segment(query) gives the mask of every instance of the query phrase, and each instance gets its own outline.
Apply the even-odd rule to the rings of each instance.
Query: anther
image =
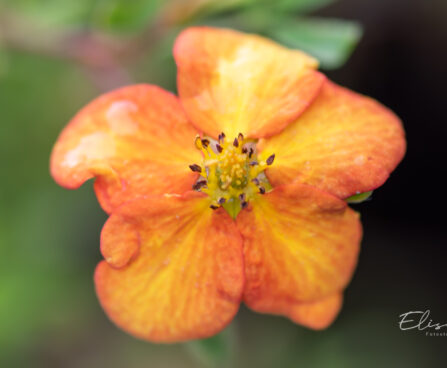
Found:
[[[201,141],[203,146],[206,148],[209,146],[210,141],[207,139],[202,139]]]
[[[208,205],[213,210],[217,210],[221,207],[225,207],[235,201],[236,207],[230,206],[232,211],[236,213],[243,209],[249,207],[249,202],[256,193],[263,195],[266,194],[266,179],[259,176],[262,171],[264,171],[267,165],[272,165],[275,158],[274,154],[270,155],[267,159],[264,158],[260,161],[254,142],[250,140],[247,141],[242,133],[237,134],[233,141],[228,142],[224,132],[218,133],[217,140],[212,139],[207,136],[203,137],[197,135],[194,142],[197,148],[205,154],[204,164],[194,164],[188,165],[192,172],[196,172],[202,174],[192,187],[196,191],[202,191],[209,195],[211,200]]]
[[[194,142],[197,149],[201,150],[203,148],[200,136],[198,135],[196,135]]]
[[[194,190],[198,190],[207,185],[207,181],[205,180],[201,180],[199,181],[198,181],[193,185],[192,189]]]
[[[202,173],[201,172],[202,170],[200,166],[196,164],[191,164],[193,165],[189,165],[189,168],[194,172]]]

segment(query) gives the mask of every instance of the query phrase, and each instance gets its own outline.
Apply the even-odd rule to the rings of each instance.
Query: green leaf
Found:
[[[186,347],[191,354],[203,365],[214,368],[229,366],[231,363],[234,355],[235,345],[234,341],[235,335],[232,325],[231,325],[220,333],[210,338],[192,341],[185,344]]]
[[[5,12],[12,11],[14,15],[22,15],[28,18],[32,24],[37,24],[41,26],[52,27],[68,27],[85,25],[88,20],[92,6],[92,0],[47,0],[43,1],[27,0],[3,0],[3,4]]]
[[[268,34],[280,42],[290,47],[296,48],[306,52],[317,58],[320,62],[323,69],[333,69],[341,67],[348,59],[362,35],[362,29],[358,22],[334,19],[312,18],[299,18],[284,22],[268,30]]]
[[[259,0],[228,0],[224,1],[218,0],[211,1],[205,1],[201,6],[197,6],[195,14],[192,14],[192,18],[196,19],[201,19],[212,16],[227,12],[235,11],[241,8],[245,8],[250,7],[259,3]]]
[[[314,11],[318,9],[326,6],[334,2],[336,0],[278,0],[274,2],[274,6],[278,9],[284,11],[292,11],[301,13],[310,12]]]
[[[93,17],[92,21],[94,26],[110,31],[127,32],[140,31],[155,17],[163,4],[163,0],[135,0],[131,1],[121,0],[98,0],[93,12]]]
[[[371,198],[373,191],[367,191],[369,192],[360,193],[352,196],[346,199],[347,202],[350,203],[360,203],[365,201]]]
[[[0,79],[4,73],[5,75],[7,71],[9,66],[8,59],[6,52],[3,48],[0,42]]]

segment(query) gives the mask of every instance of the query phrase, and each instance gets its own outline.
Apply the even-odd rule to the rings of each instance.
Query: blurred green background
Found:
[[[437,212],[443,205],[439,172],[445,169],[446,146],[445,101],[447,27],[447,6],[444,0],[411,1],[395,0],[170,0],[0,0],[0,367],[375,367],[433,367],[445,365],[446,337],[427,337],[419,331],[399,331],[397,324],[399,314],[412,310],[432,309],[432,318],[447,323],[445,260],[446,256],[445,215]],[[116,328],[105,316],[96,299],[92,279],[93,270],[99,259],[99,233],[106,216],[98,206],[90,182],[77,191],[67,191],[57,186],[48,175],[48,162],[51,148],[62,128],[79,109],[98,94],[119,86],[139,82],[154,83],[175,92],[175,67],[171,52],[173,40],[180,29],[193,24],[223,26],[265,35],[285,45],[305,50],[319,59],[323,70],[335,81],[377,98],[395,110],[404,120],[409,142],[407,158],[383,188],[375,192],[373,200],[355,207],[362,212],[365,234],[358,270],[346,294],[345,306],[335,324],[324,332],[309,331],[282,318],[256,314],[243,307],[234,322],[220,335],[210,340],[174,345],[155,345],[136,340]]]

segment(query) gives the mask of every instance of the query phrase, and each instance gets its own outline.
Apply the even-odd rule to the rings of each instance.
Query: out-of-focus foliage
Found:
[[[318,18],[297,18],[299,19],[289,20],[269,30],[268,34],[282,43],[290,47],[300,49],[305,51],[319,59],[324,68],[331,69],[341,67],[347,60],[351,54],[360,38],[362,33],[361,26],[356,22],[343,21],[330,19]]]
[[[237,339],[236,333],[234,330],[234,325],[231,325],[220,333],[210,338],[206,339],[192,341],[186,344],[186,347],[190,353],[198,359],[204,366],[213,368],[224,367],[230,367],[234,365],[235,349],[236,351]]]
[[[102,29],[114,31],[136,31],[141,30],[150,22],[151,22],[161,8],[164,2],[163,0],[154,0],[150,1],[144,0],[134,0],[130,1],[126,0],[96,0],[96,5],[93,10],[92,15],[92,25]]]
[[[0,102],[1,106],[0,141],[0,160],[2,171],[0,190],[0,247],[2,255],[0,262],[0,355],[24,349],[24,344],[33,344],[39,341],[40,332],[44,329],[61,328],[76,333],[77,319],[94,299],[93,291],[86,287],[91,281],[91,269],[86,268],[85,254],[93,255],[89,266],[94,267],[95,249],[88,249],[88,244],[98,241],[97,228],[88,226],[90,221],[96,222],[104,217],[95,204],[94,197],[87,187],[71,196],[53,184],[48,174],[48,158],[52,144],[61,127],[61,122],[67,119],[67,111],[73,111],[94,92],[80,72],[68,64],[35,56],[10,53],[7,68],[0,77]],[[82,217],[87,220],[79,222]]]
[[[335,1],[333,0],[280,0],[276,1],[260,0],[238,0],[222,1],[206,0],[196,2],[196,8],[189,8],[189,17],[182,18],[178,15],[176,19],[187,24],[192,20],[205,24],[224,26],[228,26],[245,31],[258,33],[274,39],[292,48],[297,48],[307,52],[320,60],[322,68],[327,69],[340,68],[348,59],[361,37],[362,31],[361,26],[357,22],[334,19],[315,18],[299,16],[316,10]]]
[[[286,11],[296,11],[304,13],[313,11],[317,10],[322,7],[326,6],[332,3],[337,0],[280,0],[273,2],[269,2],[274,4],[274,6],[281,10]],[[269,3],[268,0],[265,2]]]
[[[0,42],[0,76],[5,73],[7,69],[7,65],[8,61],[6,53],[3,48],[2,44]]]
[[[220,25],[262,34],[272,38],[291,47],[303,49],[319,59],[323,68],[329,69],[341,67],[353,50],[361,35],[361,28],[357,23],[339,20],[330,20],[307,18],[302,16],[329,4],[336,0],[162,0],[14,0],[2,0],[0,8],[22,15],[25,19],[43,27],[56,27],[55,31],[64,32],[68,29],[75,29],[79,31],[109,33],[116,36],[136,36],[145,31],[154,34],[159,32],[158,39],[162,40],[163,34],[178,31],[181,27],[196,24]]]
[[[32,21],[48,26],[53,26],[74,27],[87,26],[96,1],[86,0],[2,0],[0,2],[0,9],[11,11],[18,13]]]

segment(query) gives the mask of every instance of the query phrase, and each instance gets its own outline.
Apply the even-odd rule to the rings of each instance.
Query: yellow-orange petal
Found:
[[[194,27],[183,31],[176,40],[174,48],[174,55],[178,68],[178,88],[181,101],[193,124],[203,131],[215,137],[222,131],[229,137],[235,137],[240,132],[249,137],[256,138],[271,136],[283,130],[289,123],[297,118],[309,105],[319,92],[325,77],[315,70],[319,64],[316,60],[300,51],[287,49],[267,39],[254,35],[244,34],[233,30],[204,27]]]
[[[341,293],[337,293],[322,299],[307,303],[299,303],[292,308],[287,308],[288,317],[296,323],[312,329],[319,330],[327,328],[335,319],[338,315],[341,309],[343,300]]]
[[[294,309],[297,304],[313,302],[339,292],[344,289],[349,281],[356,266],[362,232],[358,214],[349,208],[343,200],[310,186],[298,183],[277,187],[270,192],[255,199],[248,209],[240,212],[236,221],[244,240],[244,257],[246,281],[243,301],[251,308],[259,312],[279,314],[298,320],[301,312]]]
[[[197,173],[192,173],[187,165],[202,159],[192,143],[197,131],[188,121],[180,105],[178,98],[156,86],[146,85],[134,85],[116,90],[103,95],[93,101],[80,111],[61,133],[54,147],[51,158],[51,174],[59,185],[72,189],[76,188],[92,177],[96,177],[95,190],[102,207],[108,212],[125,202],[141,195],[171,193],[182,193],[190,189],[197,177]]]
[[[128,202],[114,211],[104,228],[102,236],[103,243],[101,248],[106,259],[118,260],[121,267],[127,258],[128,264],[121,268],[113,268],[105,260],[99,264],[95,273],[97,295],[109,318],[120,327],[134,336],[154,342],[173,342],[208,337],[218,332],[226,326],[237,312],[242,294],[244,281],[242,247],[242,239],[233,220],[223,209],[214,211],[209,208],[209,200],[203,193],[189,192],[182,196],[152,196]]]
[[[399,118],[386,108],[374,100],[353,92],[327,81],[316,99],[303,115],[280,134],[260,143],[260,148],[276,154],[275,164],[265,171],[273,186],[289,183],[295,180],[318,187],[341,198],[346,198],[355,194],[370,191],[382,185],[402,159],[406,150],[405,134]]]

